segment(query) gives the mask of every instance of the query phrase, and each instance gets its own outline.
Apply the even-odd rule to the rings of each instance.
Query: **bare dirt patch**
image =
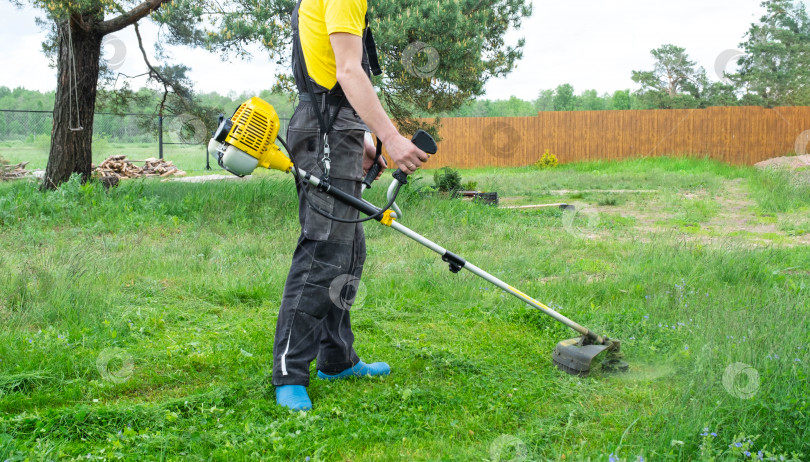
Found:
[[[610,206],[594,206],[602,216],[611,215],[634,219],[632,231],[623,233],[629,238],[643,240],[643,236],[677,233],[687,240],[695,240],[711,244],[726,244],[731,241],[757,246],[780,245],[794,246],[810,244],[810,235],[792,236],[778,228],[778,214],[760,214],[757,204],[751,196],[744,179],[735,179],[726,182],[711,198],[720,206],[717,214],[694,230],[687,231],[669,223],[676,216],[665,208],[667,200],[659,195],[639,198],[620,205]],[[706,190],[684,191],[678,194],[679,198],[685,201],[706,199],[710,196]]]

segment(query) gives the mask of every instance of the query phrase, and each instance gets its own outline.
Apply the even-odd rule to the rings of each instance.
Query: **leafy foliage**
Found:
[[[553,168],[558,166],[558,158],[554,154],[550,153],[550,149],[546,149],[544,153],[539,160],[534,163],[534,167],[538,168],[543,169]]]
[[[572,85],[568,84],[565,84],[558,87],[555,92],[553,100],[553,107],[555,111],[569,111],[574,109],[574,89]]]
[[[810,73],[806,72],[810,64],[810,17],[804,4],[786,0],[769,0],[762,2],[767,11],[758,24],[753,24],[746,35],[747,40],[740,45],[746,53],[739,61],[740,73],[732,77],[745,91],[749,102],[770,107],[784,105],[810,105]]]
[[[490,79],[508,74],[522,56],[523,38],[513,45],[506,44],[505,35],[509,29],[519,27],[523,18],[531,15],[531,4],[525,0],[467,0],[456,2],[437,2],[429,0],[417,0],[399,1],[388,0],[369,3],[370,16],[382,61],[383,75],[375,81],[379,88],[385,104],[393,117],[399,120],[404,130],[410,132],[420,125],[413,119],[417,111],[434,115],[457,108],[466,101],[483,94],[485,85]],[[431,52],[439,60],[432,66],[420,67],[424,72],[414,72],[414,68]],[[412,57],[414,46],[419,42],[428,46]]]
[[[700,107],[704,105],[703,96],[710,84],[707,78],[705,69],[695,67],[696,63],[690,59],[685,49],[671,44],[650,51],[655,61],[653,71],[632,71],[632,80],[642,87],[636,93],[647,107],[667,109]]]
[[[445,166],[444,168],[436,170],[434,173],[434,183],[440,192],[449,192],[453,193],[462,190],[461,175],[459,171]]]

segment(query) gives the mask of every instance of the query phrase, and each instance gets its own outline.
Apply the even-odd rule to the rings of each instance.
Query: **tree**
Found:
[[[522,56],[523,39],[519,39],[515,45],[508,45],[505,40],[506,31],[520,26],[522,19],[531,15],[531,2],[527,0],[464,0],[452,2],[437,2],[433,0],[381,0],[369,2],[369,14],[382,62],[383,75],[375,79],[383,101],[390,113],[398,122],[402,130],[409,131],[422,127],[436,130],[438,121],[428,127],[414,119],[419,110],[436,115],[455,109],[471,99],[484,94],[485,85],[489,79],[507,75]]]
[[[672,98],[685,91],[692,82],[697,79],[696,63],[691,61],[683,48],[669,44],[650,51],[655,60],[654,69],[650,71],[632,71],[632,80],[642,86],[642,91],[658,91],[665,92]]]
[[[86,180],[91,172],[93,121],[98,94],[120,102],[134,95],[126,87],[116,92],[99,92],[99,78],[112,76],[112,71],[101,62],[101,45],[105,36],[131,26],[135,27],[139,41],[138,21],[148,18],[163,26],[163,42],[159,43],[159,52],[167,44],[182,44],[242,55],[242,45],[248,41],[260,39],[267,43],[284,36],[283,25],[271,20],[272,16],[281,13],[277,5],[248,5],[238,0],[228,0],[212,6],[202,0],[145,0],[137,3],[132,0],[19,0],[18,5],[25,1],[45,11],[51,34],[43,47],[52,58],[57,69],[57,79],[50,153],[43,188],[55,188],[76,172]],[[191,105],[193,95],[185,75],[187,68],[181,65],[152,66],[142,45],[141,51],[148,75],[164,87],[165,92],[159,108],[161,115],[171,101],[170,94],[179,107]]]
[[[747,40],[740,45],[745,52],[738,62],[740,70],[732,79],[740,84],[746,93],[744,100],[751,102],[758,102],[769,107],[784,105],[806,105],[810,103],[810,23],[805,5],[788,0],[768,0],[761,3],[767,13],[761,18],[759,23],[753,24],[746,35]]]
[[[612,95],[611,104],[611,108],[615,110],[627,110],[631,109],[631,101],[630,90],[618,90]]]
[[[538,98],[534,101],[535,110],[539,112],[548,111],[552,111],[554,108],[554,90],[541,90],[538,94]]]
[[[585,90],[577,99],[578,109],[583,110],[591,111],[598,110],[605,110],[605,100],[599,96],[596,90]]]
[[[555,111],[571,111],[575,109],[575,100],[574,89],[571,84],[565,84],[558,86],[555,90],[553,100],[553,107]]]
[[[702,102],[701,107],[720,106],[734,106],[739,105],[737,86],[721,82],[710,82],[705,87],[701,95]]]
[[[113,92],[98,91],[100,77],[113,75],[100,61],[102,41],[106,35],[134,26],[139,38],[138,21],[151,20],[162,27],[156,51],[158,58],[167,59],[166,45],[181,45],[202,48],[222,55],[224,59],[249,58],[244,46],[250,42],[261,43],[269,58],[280,64],[289,64],[291,40],[290,17],[296,2],[292,0],[224,0],[217,2],[201,0],[131,0],[15,0],[19,6],[26,2],[44,11],[52,34],[43,47],[52,54],[57,68],[57,85],[51,147],[44,188],[55,188],[76,172],[87,180],[91,172],[93,116],[98,95],[106,97],[114,104],[134,95],[127,88]],[[456,108],[482,93],[488,79],[508,74],[522,55],[523,39],[512,45],[506,44],[505,35],[510,28],[518,28],[523,18],[532,14],[528,0],[465,0],[457,2],[436,2],[429,0],[382,0],[369,3],[369,11],[385,73],[374,80],[386,105],[406,129],[414,124],[409,119],[418,109],[436,114]],[[186,75],[187,68],[179,64],[153,65],[141,45],[141,53],[147,73],[164,91],[158,111],[174,106],[181,112],[194,108],[194,95]],[[280,87],[289,89],[290,73],[280,75]]]
[[[641,86],[637,94],[645,106],[651,108],[690,108],[699,106],[703,88],[707,81],[705,69],[695,67],[696,63],[690,60],[685,49],[669,44],[650,51],[655,60],[654,68],[650,71],[632,71],[632,80]]]

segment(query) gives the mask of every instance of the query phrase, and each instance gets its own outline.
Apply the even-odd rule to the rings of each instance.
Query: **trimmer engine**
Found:
[[[270,168],[288,172],[293,166],[292,162],[284,154],[275,143],[279,132],[280,124],[278,114],[270,104],[257,97],[253,97],[241,105],[230,119],[223,120],[208,145],[208,149],[214,156],[220,166],[226,170],[240,177],[250,174],[258,167]]]

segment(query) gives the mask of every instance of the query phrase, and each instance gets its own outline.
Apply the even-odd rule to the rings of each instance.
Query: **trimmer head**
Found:
[[[569,374],[583,377],[588,376],[591,369],[591,365],[596,356],[605,351],[611,351],[611,357],[602,363],[604,369],[615,372],[624,372],[629,369],[629,365],[619,359],[620,342],[616,340],[609,340],[603,345],[592,344],[587,337],[583,336],[562,341],[557,344],[553,353],[553,363],[561,370]]]

